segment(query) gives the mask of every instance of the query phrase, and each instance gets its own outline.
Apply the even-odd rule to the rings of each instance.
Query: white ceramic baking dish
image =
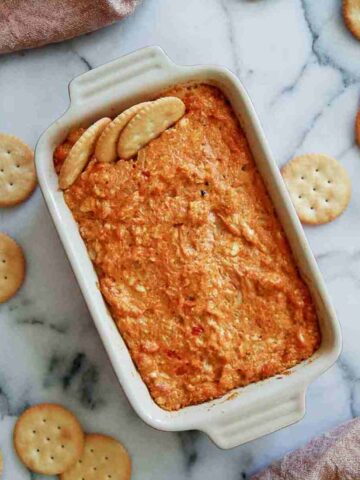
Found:
[[[339,326],[313,255],[310,250],[278,169],[272,157],[251,101],[237,77],[225,68],[217,66],[203,66],[185,67],[174,64],[159,47],[149,47],[135,52],[77,77],[69,84],[70,106],[63,116],[50,126],[41,137],[36,148],[36,164],[39,181],[46,202],[94,321],[122,387],[136,412],[146,423],[160,430],[177,431],[196,429],[204,432],[221,448],[231,448],[291,424],[301,419],[305,412],[305,397],[307,386],[334,363],[340,353],[341,337]],[[52,156],[55,147],[64,140],[70,128],[81,125],[86,126],[103,115],[113,116],[131,105],[152,97],[167,87],[184,82],[206,82],[218,86],[228,97],[248,138],[254,157],[287,235],[302,276],[310,287],[321,323],[322,337],[321,347],[313,357],[292,369],[291,374],[272,378],[235,390],[236,395],[227,395],[217,400],[171,412],[159,408],[152,399],[134,365],[127,349],[109,313],[97,285],[97,278],[75,222],[58,188],[58,179],[53,167]]]

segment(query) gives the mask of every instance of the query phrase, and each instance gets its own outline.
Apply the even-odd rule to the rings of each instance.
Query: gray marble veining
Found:
[[[61,245],[38,190],[28,202],[15,208],[0,211],[0,228],[17,238],[27,252],[28,266],[26,283],[18,295],[0,309],[0,445],[5,461],[5,480],[25,480],[42,477],[31,476],[16,460],[11,445],[11,431],[18,415],[26,406],[38,401],[55,401],[67,405],[76,412],[87,430],[104,432],[122,439],[133,456],[134,479],[182,479],[203,480],[208,478],[232,480],[247,479],[254,472],[315,436],[342,422],[360,414],[360,352],[358,347],[360,335],[360,189],[360,151],[354,141],[353,126],[360,93],[360,44],[348,33],[342,23],[339,0],[192,0],[144,0],[143,4],[131,18],[98,32],[61,44],[0,57],[0,130],[18,135],[33,146],[43,130],[68,107],[67,84],[73,77],[130,51],[151,44],[161,45],[174,61],[185,64],[216,63],[228,66],[241,78],[254,103],[275,156],[280,166],[295,154],[313,151],[320,151],[336,156],[345,166],[353,179],[353,195],[350,207],[341,218],[329,225],[305,230],[318,261],[341,321],[344,337],[344,347],[340,361],[310,387],[307,397],[307,414],[300,423],[230,451],[220,451],[204,435],[197,432],[171,433],[158,432],[144,425],[133,412],[116,380],[66,259]]]

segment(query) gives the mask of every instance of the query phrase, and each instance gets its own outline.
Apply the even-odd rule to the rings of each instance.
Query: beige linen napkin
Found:
[[[287,455],[281,460],[257,475],[253,476],[251,480],[360,480],[360,418],[357,418],[316,439],[309,442],[305,447]]]
[[[0,0],[0,54],[27,48],[37,47],[45,44],[62,41],[97,29],[114,22],[130,14],[140,2],[140,0]]]

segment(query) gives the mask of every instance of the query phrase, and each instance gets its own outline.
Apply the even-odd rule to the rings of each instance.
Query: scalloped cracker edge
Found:
[[[34,157],[32,149],[16,136],[0,133],[0,207],[7,207],[16,205],[27,199],[32,193],[37,185],[37,181],[34,161]]]
[[[118,154],[120,158],[128,159],[134,156],[138,151],[152,140],[157,137],[181,118],[185,112],[185,105],[178,97],[163,97],[151,103],[142,109],[128,124],[124,129],[120,136],[118,146]]]
[[[33,406],[23,412],[17,421],[14,431],[14,447],[21,461],[31,470],[37,473],[48,475],[55,475],[60,474],[67,470],[75,464],[82,455],[84,446],[84,434],[79,422],[72,412],[57,404],[44,403]]]
[[[121,443],[111,437],[100,434],[88,434],[85,438],[85,444],[83,454],[77,463],[71,468],[60,476],[60,480],[76,480],[89,478],[129,480],[131,475],[131,461],[128,453]],[[94,476],[94,471],[97,474]]]
[[[5,302],[13,296],[14,296],[22,284],[25,276],[25,259],[22,248],[10,237],[4,233],[0,233],[0,304]]]
[[[360,40],[360,0],[343,0],[343,6],[342,8],[345,24],[354,37]]]
[[[326,223],[331,221],[338,217],[348,206],[351,196],[351,183],[348,175],[345,169],[336,159],[324,154],[306,154],[294,158],[285,165],[282,170],[282,174],[290,194],[293,203],[300,219],[303,223],[316,225]]]
[[[144,102],[133,106],[124,111],[120,114],[110,123],[106,127],[98,139],[95,150],[95,156],[98,161],[108,163],[116,161],[117,157],[117,146],[120,134],[132,118],[151,102]]]
[[[59,185],[62,190],[66,189],[72,185],[81,173],[89,161],[94,151],[96,143],[99,137],[108,124],[112,121],[106,117],[99,120],[89,127],[82,135],[73,146],[70,151],[61,168],[59,176]]]

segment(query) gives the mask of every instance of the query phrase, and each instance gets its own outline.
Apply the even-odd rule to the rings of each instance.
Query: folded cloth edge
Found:
[[[61,42],[96,30],[111,24],[131,14],[142,0],[99,0],[92,2],[85,0],[62,0],[60,9],[58,0],[12,0],[1,0],[0,5],[0,53],[6,53],[43,46],[47,44]]]
[[[281,460],[276,462],[261,472],[251,477],[251,480],[353,480],[360,480],[360,464],[359,460],[360,450],[360,418],[356,418],[319,437],[312,440],[302,448],[288,454]]]

